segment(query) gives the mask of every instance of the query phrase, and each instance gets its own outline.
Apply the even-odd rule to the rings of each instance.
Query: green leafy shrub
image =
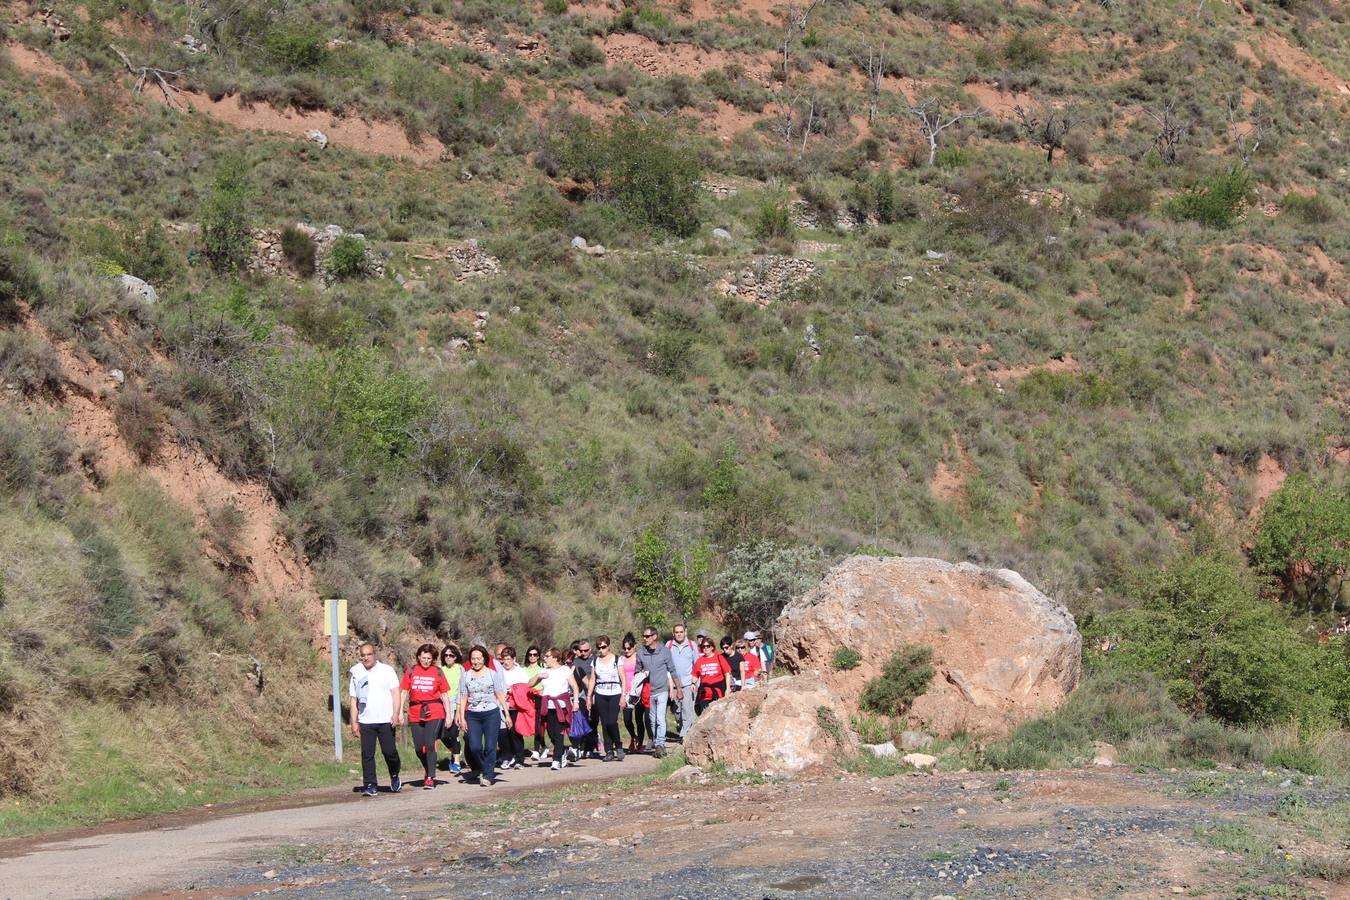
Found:
[[[933,161],[937,167],[950,170],[959,169],[969,164],[972,154],[964,147],[950,145],[939,148]]]
[[[1305,473],[1296,473],[1288,478],[1268,501],[1263,511],[1251,553],[1252,560],[1260,572],[1281,581],[1286,597],[1298,599],[1311,610],[1330,610],[1340,598],[1344,581],[1350,570],[1350,486],[1316,485]]]
[[[302,277],[311,277],[316,271],[317,245],[311,236],[295,226],[286,226],[281,233],[281,247],[283,255],[294,271]]]
[[[341,280],[363,277],[368,270],[366,241],[354,235],[344,234],[334,240],[325,263],[326,270],[332,277]]]
[[[1151,207],[1153,198],[1153,189],[1143,178],[1126,173],[1112,173],[1108,178],[1100,193],[1094,206],[1094,210],[1098,216],[1121,222],[1128,220],[1131,216],[1146,214]]]
[[[1246,206],[1252,202],[1253,186],[1251,176],[1245,168],[1235,166],[1226,172],[1212,175],[1173,198],[1167,205],[1167,210],[1172,217],[1178,220],[1194,221],[1207,227],[1224,228],[1232,225]]]
[[[584,39],[579,39],[570,45],[567,51],[567,59],[570,64],[579,68],[586,68],[603,65],[606,59],[604,51],[592,41]]]
[[[866,682],[859,700],[860,708],[866,711],[893,717],[904,716],[915,700],[926,692],[936,671],[931,664],[933,656],[931,648],[924,646],[908,646],[892,655],[884,665],[881,675]]]
[[[821,565],[819,554],[812,548],[781,546],[767,540],[739,546],[730,551],[723,567],[714,580],[714,591],[726,610],[740,622],[760,630],[766,630],[777,618],[786,604],[807,591],[818,581]]]
[[[1010,66],[1020,69],[1029,69],[1044,65],[1050,58],[1050,53],[1043,41],[1034,35],[1023,32],[1018,32],[1009,37],[1000,50],[1000,55]]]
[[[205,255],[210,264],[218,271],[238,270],[246,264],[251,248],[249,229],[249,208],[252,189],[247,165],[241,157],[228,157],[219,164],[199,211],[199,217]]]
[[[1009,241],[1032,242],[1044,239],[1051,232],[1055,216],[1048,204],[1031,205],[1021,194],[1020,184],[1011,177],[976,171],[959,176],[955,189],[961,198],[962,207],[951,214],[951,223],[959,230],[978,235],[994,245]]]
[[[317,28],[310,27],[301,29],[274,29],[267,36],[265,46],[268,57],[277,67],[286,72],[315,69],[323,64],[326,54],[326,40]]]
[[[1281,202],[1281,216],[1288,216],[1299,220],[1306,224],[1324,225],[1334,222],[1337,218],[1336,210],[1332,202],[1318,192],[1308,196],[1290,192],[1285,195]]]
[[[843,738],[843,726],[834,710],[827,706],[822,705],[817,707],[817,722],[822,731],[831,739],[837,742]]]
[[[20,310],[19,301],[24,300],[31,303],[39,299],[41,284],[36,269],[27,254],[20,247],[0,246],[0,322],[8,323],[18,320]]]
[[[666,536],[664,526],[654,525],[643,530],[634,546],[634,567],[633,598],[639,622],[660,627],[669,621],[668,611],[673,608],[684,619],[692,618],[696,612],[711,559],[711,548],[704,542],[683,553],[679,552]]]
[[[780,195],[765,198],[756,205],[752,220],[752,229],[756,237],[762,240],[791,240],[795,234],[795,228],[792,221],[790,207],[785,196]]]
[[[833,668],[839,671],[848,671],[857,667],[860,663],[862,659],[862,655],[855,650],[845,646],[840,646],[835,652],[832,659],[832,664]]]
[[[1176,556],[1161,573],[1148,576],[1135,590],[1137,606],[1094,619],[1085,630],[1086,643],[1115,642],[1112,652],[1085,657],[1090,671],[1112,673],[1147,672],[1161,679],[1181,709],[1238,724],[1270,724],[1298,720],[1315,727],[1346,714],[1336,693],[1327,686],[1327,670],[1314,645],[1304,641],[1282,617],[1280,609],[1261,598],[1261,585],[1239,559],[1219,550],[1185,551]]]

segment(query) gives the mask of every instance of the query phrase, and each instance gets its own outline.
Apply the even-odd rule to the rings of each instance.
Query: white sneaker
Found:
[[[531,752],[530,759],[533,762],[538,762],[541,758],[539,751],[537,750]]]
[[[562,767],[558,761],[554,761],[551,765],[551,770],[555,771],[559,771]]]
[[[569,761],[567,755],[564,755],[560,762],[560,768],[566,768]]]

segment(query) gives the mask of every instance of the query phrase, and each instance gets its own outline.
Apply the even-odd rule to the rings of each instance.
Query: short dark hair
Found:
[[[418,647],[413,658],[418,659],[425,653],[430,656],[435,660],[437,655],[435,646],[430,643],[424,643]]]
[[[458,646],[453,643],[448,643],[443,649],[441,653],[442,662],[446,654],[450,654],[456,663],[462,664],[463,656]]]
[[[517,654],[515,648],[510,645],[506,645],[501,649],[499,658],[504,658],[508,657],[515,658]]]

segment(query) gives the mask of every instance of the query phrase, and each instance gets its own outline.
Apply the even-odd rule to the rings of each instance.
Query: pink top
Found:
[[[620,666],[623,677],[623,681],[625,689],[632,683],[636,670],[637,658],[636,653],[631,659],[624,657],[620,657]]]

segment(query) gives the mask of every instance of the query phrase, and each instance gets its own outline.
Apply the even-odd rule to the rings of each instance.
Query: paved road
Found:
[[[498,785],[489,788],[448,782],[431,791],[408,787],[399,795],[383,793],[376,799],[356,796],[345,787],[299,795],[286,807],[242,812],[239,807],[167,817],[147,823],[125,823],[57,835],[0,842],[0,895],[6,899],[120,897],[185,886],[192,881],[234,868],[251,849],[318,839],[336,839],[358,821],[367,829],[423,817],[436,820],[435,811],[456,804],[490,805],[514,795],[561,786],[647,774],[654,770],[658,762],[646,756],[631,756],[622,763],[587,762],[558,772],[536,767],[503,773]]]

